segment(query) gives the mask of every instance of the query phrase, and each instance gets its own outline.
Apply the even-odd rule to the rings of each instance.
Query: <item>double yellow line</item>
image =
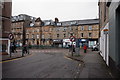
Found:
[[[18,60],[26,57],[21,57],[19,58],[14,59],[3,61],[0,62],[1,63],[3,63],[13,61]],[[33,54],[28,55],[30,56],[25,56],[28,57],[33,56]]]

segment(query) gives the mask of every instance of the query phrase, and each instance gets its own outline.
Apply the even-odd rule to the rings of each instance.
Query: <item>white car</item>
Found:
[[[98,45],[93,45],[92,47],[92,51],[98,51]]]

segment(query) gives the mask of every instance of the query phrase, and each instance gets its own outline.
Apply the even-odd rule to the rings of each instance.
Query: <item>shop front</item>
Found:
[[[88,47],[91,48],[98,43],[98,39],[89,39],[88,42]]]
[[[62,43],[63,43],[62,39],[54,39],[53,42],[53,47],[62,47],[63,46]]]
[[[81,49],[84,45],[88,45],[88,39],[80,39],[79,40],[78,39],[79,43]]]

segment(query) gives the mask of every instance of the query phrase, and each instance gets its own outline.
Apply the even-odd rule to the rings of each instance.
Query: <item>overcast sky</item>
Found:
[[[90,19],[98,18],[98,4],[97,0],[12,0],[12,16],[16,16],[20,14],[27,14],[34,17],[39,17],[43,20],[50,20],[51,18],[53,21],[56,16],[59,20],[60,21],[75,20]]]

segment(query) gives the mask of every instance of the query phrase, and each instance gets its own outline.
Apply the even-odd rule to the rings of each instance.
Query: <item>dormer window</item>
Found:
[[[61,26],[61,23],[57,23],[57,26]]]
[[[45,25],[50,25],[50,22],[45,22]]]
[[[74,22],[70,22],[71,25],[76,24],[76,21],[72,21]]]
[[[35,25],[32,23],[30,23],[30,26],[33,27]]]

